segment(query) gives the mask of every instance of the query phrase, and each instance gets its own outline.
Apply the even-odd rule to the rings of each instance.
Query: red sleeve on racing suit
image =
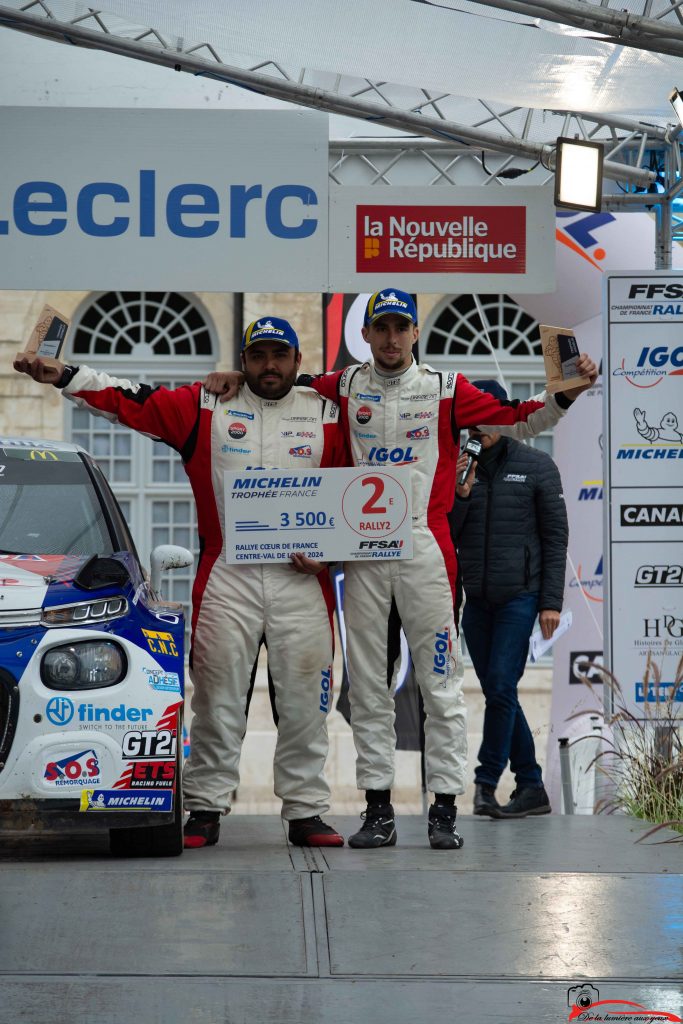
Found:
[[[481,425],[509,425],[520,422],[527,422],[534,413],[545,408],[544,403],[532,399],[521,403],[517,400],[499,400],[475,387],[463,375],[458,375],[453,401],[453,414],[456,430],[466,427]]]
[[[78,405],[87,407],[90,411],[111,421],[118,422],[146,435],[163,441],[178,451],[186,462],[193,453],[198,429],[202,384],[196,383],[172,390],[133,382],[82,366],[63,393]]]
[[[306,385],[311,387],[324,397],[333,401],[338,401],[339,385],[339,381],[344,370],[331,372],[310,377],[307,375],[303,375],[302,382],[305,380]]]
[[[336,422],[325,423],[323,427],[324,437],[324,447],[320,464],[321,468],[338,467],[350,467],[352,463],[347,441],[341,424],[338,419]]]

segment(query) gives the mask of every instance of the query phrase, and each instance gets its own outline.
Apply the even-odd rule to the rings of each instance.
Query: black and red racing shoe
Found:
[[[220,828],[220,812],[198,810],[190,812],[190,816],[184,826],[184,848],[201,848],[207,846],[215,845],[218,841]]]
[[[289,842],[297,846],[320,847],[340,847],[344,845],[344,838],[333,828],[325,823],[318,815],[308,818],[289,820]]]

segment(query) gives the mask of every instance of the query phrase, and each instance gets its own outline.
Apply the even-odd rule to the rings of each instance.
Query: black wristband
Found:
[[[57,389],[62,389],[67,386],[78,371],[79,367],[78,366],[66,365],[59,379],[54,385]]]
[[[566,410],[570,408],[574,401],[574,399],[570,399],[564,392],[557,392],[555,396],[557,403],[559,407]]]

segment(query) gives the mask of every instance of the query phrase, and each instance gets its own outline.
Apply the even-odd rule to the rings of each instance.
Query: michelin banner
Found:
[[[553,295],[514,295],[517,302],[538,321],[573,328],[581,349],[586,351],[600,364],[601,373],[594,387],[580,398],[580,405],[562,420],[554,430],[554,456],[562,476],[570,527],[569,553],[563,607],[572,611],[573,627],[554,644],[553,686],[550,730],[547,751],[546,783],[554,808],[561,809],[558,739],[562,737],[577,738],[591,734],[590,712],[602,711],[601,674],[587,665],[603,663],[604,560],[603,553],[603,417],[605,376],[623,388],[625,401],[621,445],[651,445],[647,437],[668,410],[651,401],[655,377],[625,375],[618,364],[611,370],[602,365],[603,327],[603,290],[605,274],[654,266],[655,219],[646,213],[574,213],[568,211],[557,215],[556,230],[557,289]],[[582,756],[582,750],[594,749],[588,740],[573,747],[574,789],[579,795],[578,809],[592,814],[593,802],[582,767],[591,761],[591,755]],[[646,492],[652,481],[650,471],[659,476],[663,471],[646,455],[639,484]],[[674,247],[674,264],[683,265],[680,248]],[[595,695],[583,684],[584,675],[595,689]],[[671,475],[681,463],[669,461]],[[680,599],[681,589],[667,591]],[[671,377],[683,387],[683,376]],[[642,358],[640,348],[634,362]],[[635,695],[635,678],[630,681]],[[643,331],[642,325],[630,329]]]
[[[607,541],[606,558],[608,589],[606,624],[606,660],[621,688],[620,704],[637,719],[678,714],[683,706],[683,684],[679,675],[683,656],[683,322],[683,275],[662,272],[654,274],[610,275],[606,283],[606,339],[605,362],[609,384],[605,409],[606,491],[610,498],[605,520]]]

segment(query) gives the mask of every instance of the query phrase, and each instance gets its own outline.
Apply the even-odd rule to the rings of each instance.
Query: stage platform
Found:
[[[604,1000],[627,1000],[683,1018],[683,843],[653,843],[675,836],[668,831],[637,845],[647,826],[624,817],[559,816],[503,822],[467,817],[459,819],[466,846],[459,852],[429,850],[423,817],[400,818],[398,847],[375,851],[305,850],[289,847],[279,818],[234,815],[223,819],[219,845],[167,860],[119,860],[109,857],[104,839],[86,837],[19,839],[0,836],[0,1024],[366,1024],[511,1024],[568,1020],[568,988],[589,982]],[[346,835],[358,828],[358,819],[329,817]]]

